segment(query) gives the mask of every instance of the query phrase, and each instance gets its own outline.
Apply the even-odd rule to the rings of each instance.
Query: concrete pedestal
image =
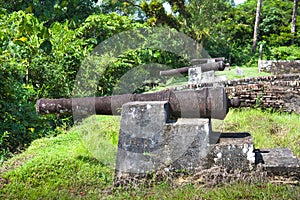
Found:
[[[215,76],[215,72],[214,71],[210,71],[202,72],[201,67],[190,67],[188,71],[189,78],[188,83],[190,85],[194,85],[206,83],[207,84],[211,84],[215,86],[219,86],[220,82],[225,81],[227,80],[227,76],[223,75],[224,76]]]
[[[211,131],[209,119],[191,118],[180,118],[175,121],[170,121],[169,110],[169,104],[165,101],[131,102],[123,105],[122,110],[115,175],[115,181],[126,180],[133,178],[147,177],[146,175],[163,170],[175,172],[183,170],[184,172],[191,173],[204,169],[208,169],[217,166],[230,170],[234,170],[238,169],[244,172],[254,170],[257,164],[262,164],[263,168],[268,172],[279,175],[286,174],[299,177],[300,171],[300,160],[288,149],[271,149],[255,150],[252,139],[249,133],[215,133]],[[213,140],[215,144],[210,144]]]
[[[185,170],[190,171],[202,165],[201,160],[206,157],[209,144],[209,119],[187,119],[181,118],[174,122],[169,121],[169,106],[168,102],[163,102],[132,102],[123,105],[121,119],[115,177],[117,179],[133,176],[143,176],[148,173],[154,172],[158,170],[168,168],[168,170]]]

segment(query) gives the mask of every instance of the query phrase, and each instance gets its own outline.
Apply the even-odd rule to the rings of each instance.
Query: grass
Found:
[[[179,76],[169,77],[171,78],[167,79],[165,83],[161,83],[157,86],[149,90],[148,92],[154,92],[162,90],[169,88],[175,87],[183,85],[186,85],[188,82],[188,77],[186,76],[181,75]]]
[[[240,79],[247,77],[248,77],[268,76],[272,74],[265,72],[258,72],[258,71],[257,67],[249,67],[245,66],[239,67],[235,66],[231,66],[230,69],[231,70],[220,71],[216,71],[215,74],[217,76],[226,75],[227,79],[227,80]],[[181,75],[179,76],[174,76],[169,78],[166,82],[167,83],[160,83],[159,86],[157,86],[150,90],[149,92],[153,92],[162,90],[168,88],[176,87],[177,86],[186,85],[188,82],[188,77],[186,76]],[[242,74],[241,75],[237,74],[237,68],[242,71]]]
[[[232,109],[227,115],[222,128],[224,132],[248,132],[253,136],[254,142],[256,148],[274,148],[278,147],[285,148],[291,148],[295,155],[300,156],[300,115],[293,113],[283,113],[268,111],[270,110],[263,111],[259,109],[254,109],[244,108],[242,109]]]
[[[258,72],[258,68],[256,67],[250,67],[244,66],[240,67],[236,66],[232,66],[231,65],[230,70],[221,71],[217,71],[216,74],[217,75],[226,75],[228,80],[237,79],[248,77],[266,76],[272,75],[270,73],[264,72]],[[240,70],[241,72],[241,74],[238,74],[237,71]]]
[[[80,125],[75,127],[69,131],[56,137],[45,138],[34,141],[28,149],[23,153],[15,157],[4,163],[0,170],[2,172],[0,176],[0,199],[32,199],[45,198],[50,199],[59,197],[65,199],[76,197],[83,197],[94,193],[111,185],[113,176],[113,167],[110,165],[113,160],[108,162],[108,158],[102,159],[103,158],[96,159],[93,155],[93,144],[89,144],[86,138],[92,131],[99,136],[97,142],[102,143],[102,141],[113,141],[109,135],[112,131],[117,137],[118,123],[118,118],[108,116],[95,116],[88,119]],[[101,149],[105,153],[112,149]],[[111,155],[109,159],[115,159],[115,155]]]
[[[141,187],[136,189],[112,189],[114,170],[115,155],[117,147],[117,141],[120,118],[115,116],[92,116],[70,130],[58,136],[40,139],[33,142],[28,149],[5,162],[0,169],[0,199],[98,199],[102,198],[113,199],[300,199],[300,185],[279,185],[268,183],[262,183],[248,184],[240,181],[230,185],[221,185],[211,188],[204,187],[200,184],[189,184],[181,186],[175,186],[164,182],[157,184],[150,188]],[[221,129],[228,131],[248,131],[253,135],[256,147],[290,147],[296,155],[300,156],[300,133],[300,118],[297,114],[263,112],[255,109],[244,109],[240,110],[230,110]]]

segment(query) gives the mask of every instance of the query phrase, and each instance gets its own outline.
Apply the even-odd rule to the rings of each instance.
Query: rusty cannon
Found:
[[[202,88],[198,90],[177,91],[171,90],[165,90],[153,93],[137,94],[127,94],[111,96],[93,97],[76,98],[44,99],[39,99],[36,104],[36,110],[38,114],[65,113],[70,114],[74,112],[86,114],[90,113],[93,114],[99,114],[108,115],[119,114],[123,104],[136,101],[167,101],[169,104],[171,116],[189,118],[206,118],[225,119],[229,107],[235,107],[239,106],[238,100],[229,100],[225,92],[224,88],[220,87],[213,88],[208,87],[206,88]]]
[[[227,64],[222,61],[217,61],[219,62],[214,62],[202,64],[198,64],[191,66],[174,69],[168,70],[160,71],[160,76],[170,76],[182,74],[187,74],[189,70],[189,68],[193,68],[200,67],[202,72],[213,71],[223,71],[228,64]]]
[[[191,64],[194,65],[202,64],[218,62],[222,61],[225,62],[225,57],[219,57],[217,58],[207,58],[193,59],[191,60]]]

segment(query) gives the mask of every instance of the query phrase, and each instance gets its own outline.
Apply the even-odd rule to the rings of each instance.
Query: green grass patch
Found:
[[[183,186],[177,187],[173,187],[168,184],[163,183],[155,186],[151,188],[133,189],[124,191],[122,190],[117,190],[111,195],[106,198],[111,199],[147,199],[151,200],[162,199],[183,199],[181,200],[192,199],[226,200],[245,199],[295,199],[299,198],[298,186],[286,185],[262,184],[259,183],[255,184],[249,184],[238,182],[231,185],[220,186],[213,188],[204,188],[198,185],[192,184],[188,184]]]
[[[268,110],[266,111],[262,111],[259,109],[242,108],[244,109],[231,109],[227,115],[222,127],[218,129],[224,132],[248,132],[253,136],[254,142],[256,148],[273,148],[278,147],[285,148],[291,148],[295,155],[300,156],[300,115],[293,113],[287,113],[273,112]]]
[[[111,189],[113,184],[115,156],[117,145],[120,117],[110,116],[91,116],[70,130],[58,136],[40,139],[33,142],[27,150],[5,162],[0,168],[0,199],[98,199],[102,198],[113,199],[299,199],[299,185],[283,185],[256,183],[250,184],[239,182],[229,185],[221,185],[211,188],[205,188],[197,184],[191,184],[175,187],[166,183],[160,183],[150,188],[126,189]],[[299,143],[300,139],[299,131],[300,127],[299,115],[293,114],[264,112],[260,110],[246,109],[230,110],[222,127],[226,131],[246,131],[252,134],[257,148],[266,147],[290,147],[296,155],[300,155]]]
[[[214,74],[219,75],[226,75],[228,80],[237,79],[239,79],[249,77],[267,76],[271,75],[270,73],[264,72],[258,72],[258,68],[256,67],[250,67],[244,66],[240,67],[236,66],[232,66],[231,68],[230,66],[230,70],[218,71]],[[237,73],[238,69],[238,67],[241,72],[241,74],[239,74]]]
[[[98,157],[98,159],[93,156],[94,152],[95,144],[99,143],[108,148],[101,150],[105,153],[112,153],[116,152],[116,144],[118,132],[119,117],[107,116],[92,116],[79,125],[67,132],[55,137],[45,138],[34,141],[28,149],[23,153],[5,162],[0,170],[0,199],[37,199],[42,198],[53,199],[57,198],[70,199],[77,197],[83,197],[95,192],[98,194],[98,191],[112,185],[113,177],[113,167],[111,164],[115,162],[115,155],[110,156],[103,158],[103,156]],[[90,143],[89,137],[93,138],[96,142]],[[114,151],[109,147],[114,146]],[[111,146],[106,144],[111,143]]]
[[[226,75],[227,79],[227,80],[240,79],[248,77],[251,77],[268,76],[272,74],[265,72],[258,72],[258,68],[256,67],[250,67],[244,66],[240,67],[236,66],[232,66],[228,71],[228,69],[223,71],[216,71],[215,74],[217,76]],[[149,92],[153,92],[162,90],[164,89],[188,84],[188,76],[181,75],[179,76],[173,76],[169,78],[166,82],[167,83],[160,83],[159,86],[157,86],[150,90]],[[240,76],[237,72],[237,68],[242,71],[242,74]]]
[[[175,87],[177,86],[186,85],[188,82],[188,77],[186,76],[181,75],[179,76],[175,76],[171,77],[164,83],[160,83],[159,86],[157,86],[151,89],[149,92],[154,92],[166,89],[167,88]]]

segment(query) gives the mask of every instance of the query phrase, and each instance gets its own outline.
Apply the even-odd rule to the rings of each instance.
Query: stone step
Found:
[[[264,149],[260,149],[255,151],[257,164],[261,163],[264,169],[272,174],[277,175],[282,175],[295,176],[299,178],[300,178],[300,162],[299,158],[296,157],[290,149],[286,148],[266,148]]]
[[[273,148],[255,149],[253,143],[251,135],[248,133],[219,133],[213,132],[211,136],[210,140],[216,141],[217,138],[219,138],[217,143],[213,144],[211,143],[212,148],[208,156],[209,163],[211,167],[216,165],[228,169],[239,169],[243,171],[249,171],[253,170],[256,166],[261,164],[264,170],[266,171],[271,175],[287,176],[291,176],[300,178],[300,160],[293,153],[290,149],[286,148]]]
[[[238,169],[242,171],[252,171],[255,167],[255,158],[254,147],[251,135],[245,132],[237,133],[218,133],[214,132],[210,138],[210,142],[214,140],[219,137],[218,142],[215,144],[211,143],[211,148],[209,152],[207,157],[208,161],[208,167],[219,166],[226,169],[233,170]]]

